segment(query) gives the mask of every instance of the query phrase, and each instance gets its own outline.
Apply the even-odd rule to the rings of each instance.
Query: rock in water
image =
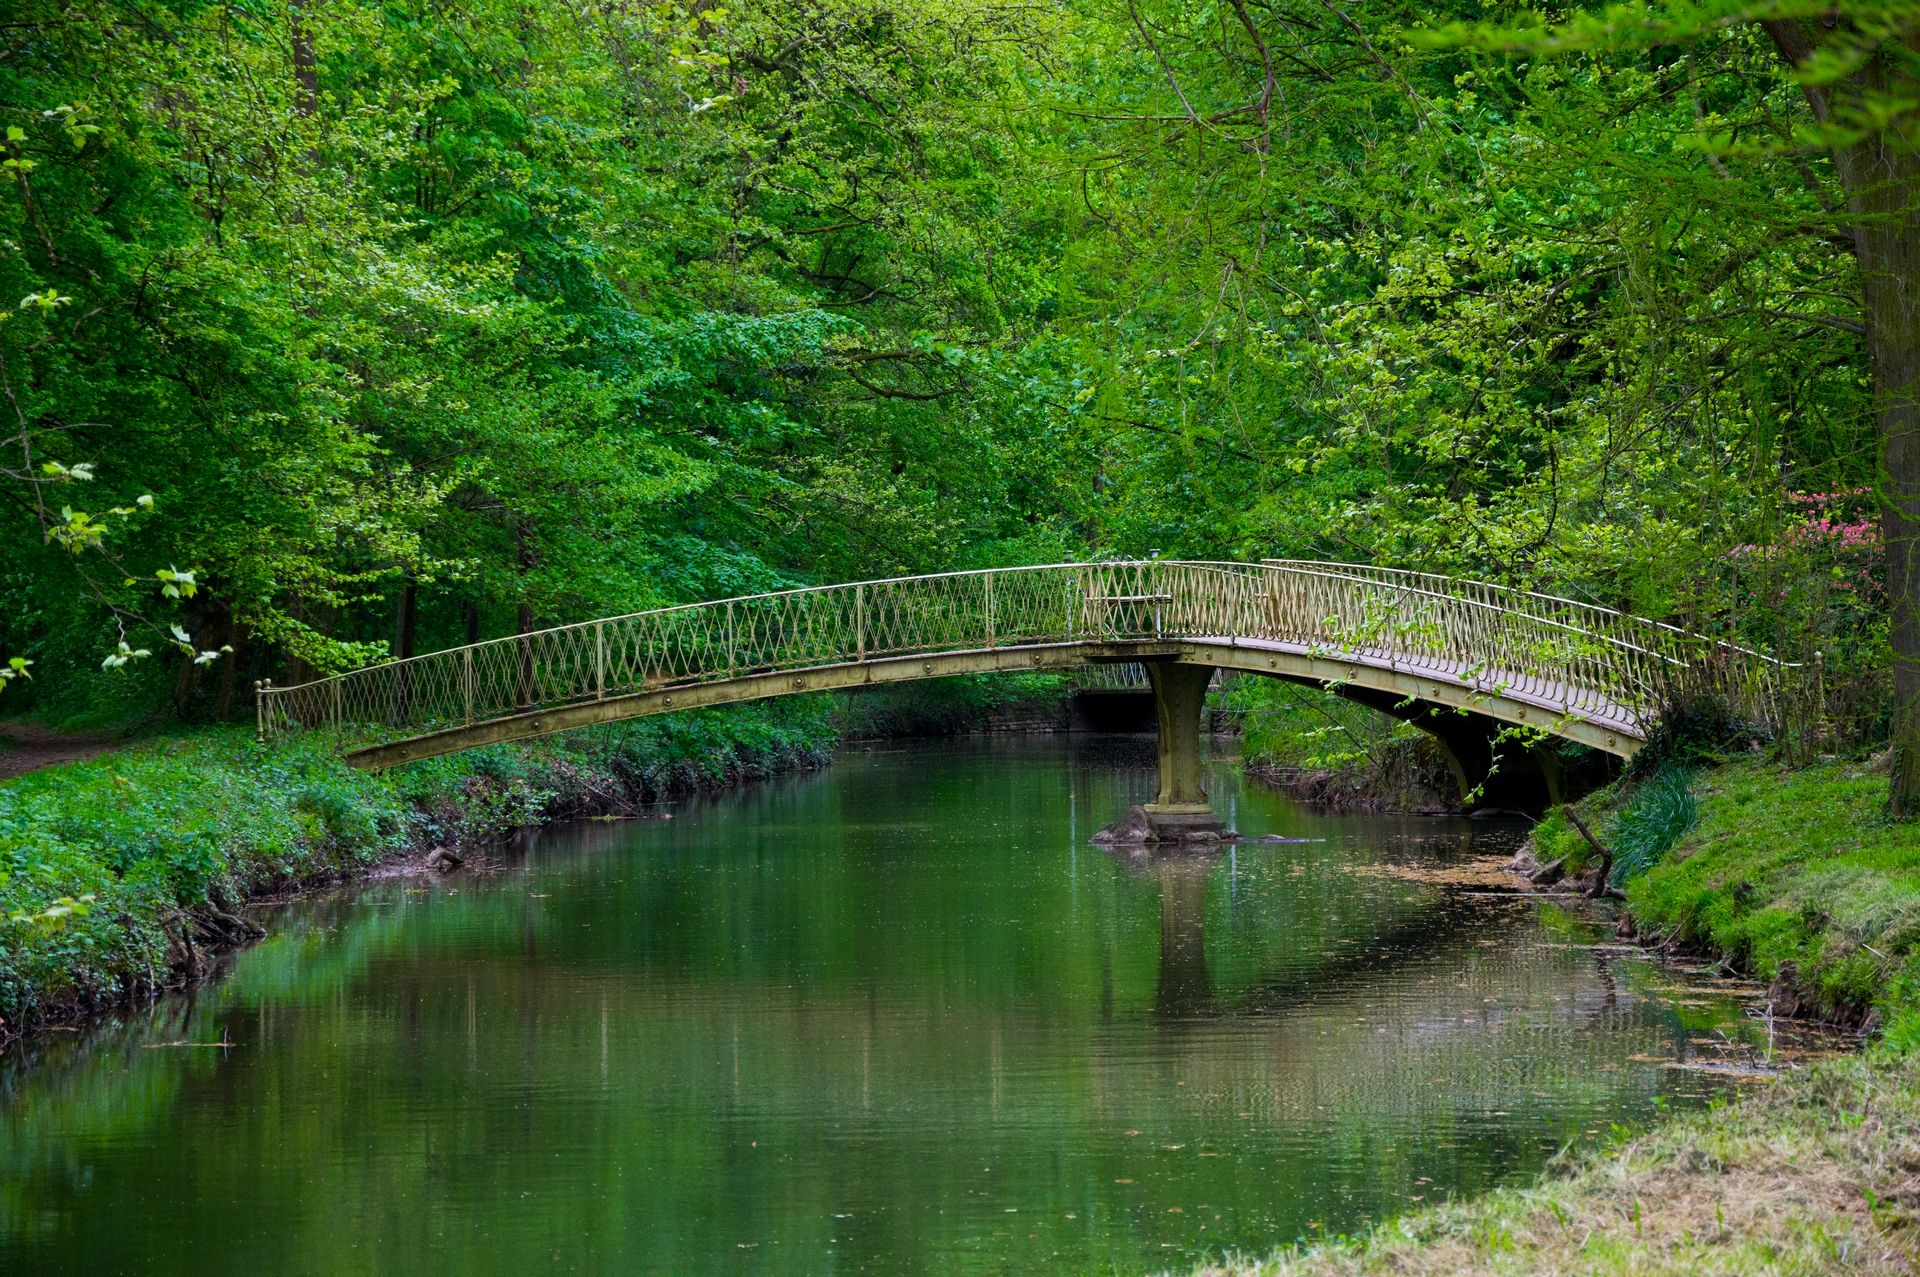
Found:
[[[1155,833],[1142,806],[1137,804],[1129,807],[1122,818],[1097,832],[1091,839],[1092,843],[1103,846],[1122,846],[1137,845],[1156,841]]]
[[[1217,823],[1188,824],[1172,823],[1157,828],[1142,805],[1129,806],[1122,819],[1100,830],[1089,840],[1095,845],[1106,847],[1134,847],[1234,843],[1246,841],[1241,835],[1227,831]]]
[[[1544,865],[1540,865],[1526,875],[1531,882],[1540,886],[1552,886],[1566,877],[1565,857],[1561,857]]]
[[[427,867],[439,873],[447,873],[460,866],[463,862],[461,858],[445,847],[435,847],[427,853],[425,861]]]

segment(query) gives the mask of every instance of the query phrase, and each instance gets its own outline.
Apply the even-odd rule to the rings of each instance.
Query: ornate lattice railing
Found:
[[[1751,721],[1780,727],[1784,666],[1755,653],[1595,606],[1468,581],[1388,569],[1275,561],[1261,565],[1151,560],[997,569],[808,588],[653,610],[499,639],[370,667],[290,688],[260,687],[260,731],[269,736],[305,727],[363,725],[422,732],[647,691],[922,654],[1066,644],[1183,640],[1278,645],[1340,661],[1452,679],[1489,693],[1514,692],[1572,715],[1618,723],[1644,722],[1683,694],[1714,691]]]
[[[1145,667],[1136,662],[1112,662],[1088,666],[1068,672],[1065,684],[1071,692],[1150,692],[1151,687]]]

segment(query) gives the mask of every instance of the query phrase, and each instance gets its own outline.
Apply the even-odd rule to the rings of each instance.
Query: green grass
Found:
[[[1661,863],[1695,824],[1699,805],[1693,792],[1694,770],[1681,764],[1667,762],[1647,777],[1623,781],[1587,797],[1575,807],[1578,815],[1615,857],[1608,879],[1616,887],[1645,874]],[[1561,811],[1553,811],[1535,828],[1532,839],[1535,856],[1542,863],[1563,859],[1569,872],[1578,874],[1598,854]]]
[[[1887,782],[1884,772],[1863,763],[1832,762],[1796,769],[1745,760],[1690,774],[1671,764],[1649,778],[1593,794],[1575,808],[1598,837],[1617,852],[1614,880],[1625,885],[1629,910],[1643,938],[1674,942],[1790,991],[1802,1013],[1855,1023],[1883,1023],[1889,1034],[1920,1044],[1920,827],[1890,823],[1884,813]],[[1570,872],[1579,872],[1595,853],[1558,812],[1535,828],[1534,849],[1541,863],[1564,857]]]
[[[472,845],[545,818],[580,813],[595,802],[644,800],[776,771],[822,758],[839,733],[832,703],[808,700],[648,719],[526,744],[488,747],[375,776],[346,766],[322,734],[263,749],[240,729],[213,729],[155,739],[84,762],[48,769],[0,784],[0,1034],[171,983],[192,958],[188,948],[197,921],[233,910],[252,895],[353,873],[408,849],[443,843]]]
[[[1629,907],[1643,933],[1653,932],[1716,955],[1736,969],[1792,986],[1812,1013],[1854,1020],[1875,1015],[1916,1041],[1915,990],[1920,987],[1920,827],[1891,823],[1884,814],[1887,786],[1885,773],[1860,764],[1837,762],[1796,770],[1743,762],[1700,774],[1694,785],[1701,817],[1664,863],[1628,887]]]
[[[1699,808],[1692,791],[1693,771],[1679,764],[1667,764],[1635,786],[1610,825],[1606,844],[1616,855],[1609,880],[1617,887],[1656,868],[1695,824]]]

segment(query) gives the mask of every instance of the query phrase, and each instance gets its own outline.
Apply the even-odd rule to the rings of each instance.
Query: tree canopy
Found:
[[[0,30],[0,294],[9,546],[0,646],[41,697],[122,697],[230,715],[238,679],[302,677],[480,635],[793,582],[1111,554],[1328,557],[1464,573],[1561,592],[1847,665],[1835,736],[1920,753],[1914,282],[1920,278],[1919,16],[1891,1],[1841,9],[1701,3],[1561,10],[1289,0],[1080,0],[1054,7],[976,0],[566,4],[24,0]]]

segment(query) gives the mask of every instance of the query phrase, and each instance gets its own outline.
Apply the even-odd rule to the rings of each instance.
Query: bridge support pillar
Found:
[[[1202,784],[1200,730],[1205,694],[1214,669],[1210,666],[1164,661],[1148,661],[1145,666],[1153,692],[1158,730],[1158,791],[1154,802],[1144,805],[1145,815],[1157,838],[1171,840],[1218,832],[1224,828],[1214,815]]]

